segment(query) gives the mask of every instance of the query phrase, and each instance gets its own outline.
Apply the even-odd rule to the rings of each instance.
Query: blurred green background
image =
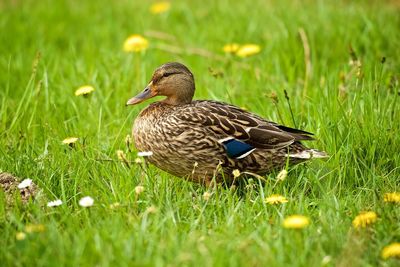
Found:
[[[72,266],[113,266],[118,265],[153,266],[395,266],[399,260],[384,261],[380,255],[383,246],[400,240],[399,207],[383,201],[383,193],[399,191],[400,139],[399,133],[400,5],[397,1],[260,1],[171,1],[170,9],[160,14],[150,13],[151,1],[32,1],[3,1],[0,5],[0,169],[21,177],[30,177],[42,190],[41,197],[25,206],[16,196],[11,207],[6,204],[6,194],[0,195],[0,262],[6,266]],[[129,162],[136,159],[136,151],[130,152],[124,143],[135,117],[148,103],[126,108],[125,101],[144,88],[156,67],[168,61],[178,61],[187,65],[195,75],[197,90],[194,99],[213,99],[235,104],[276,122],[316,133],[317,141],[309,145],[328,152],[332,157],[326,161],[317,161],[290,169],[287,181],[276,183],[276,173],[266,177],[272,183],[262,184],[252,180],[243,194],[224,188],[206,188],[191,184],[150,167],[132,163],[129,168],[118,160],[116,150],[123,150]],[[281,226],[282,219],[291,214],[303,214],[311,218],[311,226],[301,231],[284,230]],[[260,53],[244,58],[224,53],[223,46],[231,43],[260,45]],[[379,215],[375,226],[360,231],[353,229],[351,222],[362,210],[373,210]],[[138,53],[125,53],[122,44],[131,34],[140,34],[149,41],[149,49]],[[286,205],[268,206],[263,199],[275,192],[290,199]],[[24,240],[16,240],[16,233],[25,232],[28,224],[45,225],[45,232],[28,234]],[[89,97],[75,97],[74,90],[87,83],[96,89]],[[95,205],[88,209],[79,208],[78,201],[85,194],[95,198]],[[80,140],[72,150],[62,143],[63,138],[77,136]],[[65,204],[55,209],[46,208],[46,201],[60,198]],[[138,196],[133,189],[138,185],[144,186],[145,192]],[[206,202],[203,192],[210,192],[211,198]],[[284,90],[288,92],[289,102],[285,99]],[[110,208],[113,203],[119,203],[118,208]]]

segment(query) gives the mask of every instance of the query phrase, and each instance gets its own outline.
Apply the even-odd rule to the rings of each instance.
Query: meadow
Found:
[[[319,1],[315,0],[249,1],[172,1],[165,10],[151,10],[151,1],[4,0],[0,5],[0,172],[8,172],[22,179],[30,178],[40,189],[34,200],[24,204],[18,194],[8,195],[0,190],[0,266],[399,266],[399,258],[382,256],[384,247],[400,241],[400,133],[400,5],[398,1]],[[330,157],[289,168],[286,179],[278,179],[278,172],[265,175],[265,182],[250,176],[239,189],[220,186],[206,187],[184,181],[143,162],[132,144],[127,141],[134,118],[149,102],[131,107],[125,107],[126,101],[144,88],[156,67],[168,61],[177,61],[187,64],[196,78],[196,99],[213,99],[237,105],[278,123],[312,132],[318,140],[306,144],[329,153]],[[258,53],[242,57],[222,50],[226,44],[253,44],[260,48]],[[124,41],[133,34],[142,35],[148,42],[147,49],[136,52],[123,51]],[[308,217],[309,224],[300,229],[283,228],[285,218],[296,214]],[[95,90],[87,96],[75,96],[75,90],[84,85],[91,85]],[[270,205],[265,199],[274,194],[283,195],[289,201]],[[359,225],[354,221],[364,210],[376,214]],[[94,199],[92,207],[82,207],[78,202],[87,195]],[[57,199],[63,201],[61,206],[47,207],[47,203]],[[70,145],[62,143],[67,137],[77,137],[77,141]],[[398,192],[390,199],[385,194]],[[400,248],[392,254],[400,257]]]

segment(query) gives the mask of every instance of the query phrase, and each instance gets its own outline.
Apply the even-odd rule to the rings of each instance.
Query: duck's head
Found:
[[[140,103],[145,100],[157,96],[166,96],[166,99],[162,101],[171,105],[180,105],[187,104],[191,102],[194,94],[195,88],[194,78],[193,75],[187,67],[180,63],[175,62],[171,62],[162,65],[155,70],[151,80],[144,90],[133,98],[129,99],[126,105],[134,105]]]

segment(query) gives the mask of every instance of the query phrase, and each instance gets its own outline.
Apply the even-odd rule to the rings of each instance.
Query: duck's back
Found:
[[[234,169],[262,174],[269,172],[274,169],[280,168],[285,165],[288,158],[292,162],[297,163],[313,157],[318,157],[318,151],[308,149],[301,144],[300,140],[312,140],[311,133],[279,125],[268,121],[256,115],[229,104],[213,101],[193,101],[189,104],[176,106],[166,104],[162,102],[157,102],[150,105],[140,113],[134,124],[133,134],[138,151],[150,151],[154,154],[147,159],[158,167],[177,176],[184,177],[197,182],[206,182],[215,176],[229,180]]]

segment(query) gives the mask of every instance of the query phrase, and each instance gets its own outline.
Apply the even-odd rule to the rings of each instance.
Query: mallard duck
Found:
[[[156,96],[165,96],[165,99],[151,104],[140,112],[134,123],[132,132],[136,147],[140,151],[149,152],[148,161],[163,170],[173,175],[195,182],[209,184],[214,177],[217,182],[228,182],[234,179],[233,171],[252,173],[263,175],[284,167],[287,163],[294,164],[314,158],[320,158],[327,157],[326,153],[305,147],[299,141],[306,140],[313,140],[313,134],[302,130],[295,129],[266,120],[259,116],[227,103],[209,100],[192,100],[195,92],[195,83],[193,74],[185,65],[175,62],[170,62],[162,65],[155,70],[149,83],[142,92],[127,101],[127,105],[135,105]]]

